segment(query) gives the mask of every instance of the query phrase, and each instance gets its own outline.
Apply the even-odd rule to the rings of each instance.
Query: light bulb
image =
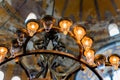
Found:
[[[87,61],[91,66],[94,62],[94,50],[90,49],[88,51],[87,49],[84,53],[85,56],[87,60]]]
[[[85,29],[80,25],[75,25],[73,29],[73,32],[77,40],[79,41],[83,38],[86,33]]]
[[[91,48],[91,47],[93,43],[92,39],[86,36],[82,39],[82,43],[85,49],[87,49]]]
[[[109,59],[109,61],[116,71],[118,69],[119,63],[119,59],[118,55],[114,54],[115,55],[111,55]]]
[[[61,29],[63,31],[63,35],[64,33],[66,35],[68,32],[72,24],[72,21],[68,19],[61,19],[59,23],[59,25]]]
[[[33,36],[37,31],[39,27],[39,26],[38,22],[34,20],[29,20],[31,21],[28,21],[27,25],[26,23],[27,30],[30,36]]]

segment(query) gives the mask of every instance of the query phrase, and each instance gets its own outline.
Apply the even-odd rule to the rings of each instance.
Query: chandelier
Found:
[[[43,70],[48,70],[49,67],[46,66],[51,66],[51,68],[50,70],[54,72],[53,70],[59,66],[62,66],[57,64],[55,61],[58,57],[59,56],[63,57],[61,58],[67,57],[76,61],[80,63],[79,67],[86,66],[92,70],[99,78],[101,78],[98,74],[94,69],[95,67],[99,67],[107,65],[111,65],[114,66],[115,69],[118,69],[119,63],[119,56],[114,54],[109,57],[109,64],[104,61],[106,61],[106,57],[103,55],[99,54],[95,55],[95,53],[93,49],[91,48],[92,46],[93,41],[90,37],[86,36],[86,31],[84,27],[79,24],[77,24],[73,25],[73,23],[70,19],[66,18],[61,19],[58,23],[58,25],[55,25],[55,20],[56,19],[49,15],[46,15],[46,16],[39,20],[35,19],[31,19],[26,22],[26,27],[25,29],[21,29],[16,31],[17,35],[17,38],[12,41],[12,44],[10,49],[6,48],[8,47],[1,46],[0,49],[0,65],[2,65],[14,59],[16,63],[20,64],[21,66],[25,66],[23,60],[22,60],[24,56],[33,55],[35,55],[38,60],[37,62],[41,68],[41,71],[34,74],[31,72],[29,71],[25,73],[28,75],[29,79],[39,78],[42,74]],[[78,45],[79,51],[79,56],[77,56],[77,57],[70,53],[65,50],[67,50],[64,44],[63,45],[61,41],[60,43],[60,34],[67,36],[68,35],[72,38],[73,38],[77,45]],[[31,39],[36,35],[40,35],[38,34],[43,33],[44,35],[44,39],[39,39],[34,42],[34,48],[35,50],[28,51],[27,49],[27,45],[29,44],[30,39]],[[47,47],[50,41],[52,42],[53,48],[48,50]],[[60,76],[64,76],[63,80],[64,78],[65,80],[65,76],[69,76],[67,75],[58,75]],[[73,26],[73,30],[70,29],[71,26]],[[26,71],[28,70],[26,68],[22,68]],[[45,67],[44,65],[44,60],[46,65]],[[44,75],[44,79],[46,77],[45,73]],[[56,77],[51,77],[54,79],[56,79]],[[5,55],[10,54],[10,56],[8,56]],[[50,64],[50,63],[54,63],[55,64]],[[40,26],[41,24],[42,26],[42,27]],[[39,59],[38,57],[39,55]],[[61,77],[60,79],[62,79]],[[21,50],[23,51],[20,51]],[[84,65],[81,65],[82,64]],[[73,71],[74,73],[74,70]]]
[[[114,54],[108,57],[108,60],[104,55],[100,54],[96,54],[95,56],[95,51],[92,47],[93,41],[93,39],[88,36],[87,35],[86,29],[81,24],[73,23],[71,19],[65,17],[56,22],[56,20],[53,16],[49,15],[45,15],[43,18],[39,19],[38,19],[34,16],[35,17],[29,19],[25,21],[25,26],[27,27],[23,29],[23,28],[16,31],[16,38],[11,41],[11,47],[6,47],[8,46],[2,45],[0,47],[0,66],[7,63],[8,62],[14,60],[16,64],[19,64],[25,72],[29,80],[68,80],[69,76],[73,74],[77,71],[79,70],[86,69],[83,67],[87,67],[101,80],[102,80],[102,78],[99,74],[95,69],[96,68],[97,68],[101,70],[106,66],[113,66],[115,70],[117,70],[119,66],[119,56],[116,54]],[[25,57],[26,58],[31,55],[33,55],[36,59],[37,66],[36,69],[28,69],[25,61]],[[76,55],[76,50],[71,50],[75,48],[70,48],[69,50],[69,45],[67,41],[69,41],[70,39],[71,43],[76,44],[78,53]],[[31,47],[32,45],[32,50],[30,50],[27,48]],[[67,60],[74,60],[69,63]],[[76,63],[71,66],[72,65],[68,65],[71,63]],[[64,64],[65,61],[69,64]],[[62,39],[65,39],[68,38],[66,41]],[[30,41],[32,41],[32,44],[30,44]],[[35,15],[32,13],[31,13],[31,14]],[[64,61],[62,62],[59,61]],[[52,44],[52,48],[51,46]]]

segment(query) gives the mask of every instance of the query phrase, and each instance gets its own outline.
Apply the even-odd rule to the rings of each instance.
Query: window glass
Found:
[[[1,70],[0,73],[0,80],[4,80],[4,74]]]
[[[117,24],[113,23],[109,24],[108,28],[110,36],[114,36],[118,34],[119,34],[119,30]]]
[[[14,76],[14,78],[13,76],[11,80],[21,80],[21,78],[17,76]]]

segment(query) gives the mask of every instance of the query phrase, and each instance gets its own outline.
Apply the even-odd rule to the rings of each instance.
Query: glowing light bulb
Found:
[[[27,28],[27,30],[30,36],[33,36],[35,34],[39,27],[39,24],[35,21],[33,20],[32,22],[32,20],[28,22],[26,26]]]
[[[88,39],[85,43],[85,45],[89,45],[89,42]]]
[[[82,39],[82,43],[85,49],[87,49],[91,48],[91,47],[93,43],[92,39],[86,36]]]
[[[109,59],[110,63],[111,63],[115,70],[117,70],[119,65],[119,59],[118,55],[111,55]]]
[[[68,32],[72,24],[72,21],[68,19],[61,19],[59,23],[59,25],[61,29],[61,32],[62,30],[64,35],[65,33],[65,36]]]
[[[4,49],[2,47],[1,52],[4,52]]]
[[[83,38],[86,33],[85,29],[80,25],[75,25],[73,29],[73,32],[77,40],[79,41]]]
[[[34,29],[35,27],[36,26],[32,25],[31,28]]]
[[[76,31],[79,33],[77,34],[82,34],[82,31],[80,30]]]
[[[87,50],[84,52],[84,54],[86,58],[88,63],[91,65],[94,63],[94,51],[91,49]]]
[[[0,47],[0,61],[1,63],[4,59],[8,51],[9,50],[5,47]]]
[[[67,28],[67,24],[65,23],[63,23],[63,28]]]

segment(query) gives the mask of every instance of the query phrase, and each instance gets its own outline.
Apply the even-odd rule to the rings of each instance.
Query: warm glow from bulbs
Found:
[[[86,51],[85,50],[84,54],[86,57],[90,57],[94,55],[94,51],[91,49],[90,49]]]
[[[33,21],[34,22],[30,21],[32,22],[28,22],[27,25],[27,29],[30,36],[31,36],[35,35],[33,34],[36,33],[37,29],[38,31],[39,25],[38,23]]]
[[[79,34],[82,34],[82,31],[80,30],[79,29],[77,33]]]
[[[27,25],[27,29],[33,30],[37,30],[39,27],[38,23],[34,22],[29,22]]]
[[[92,39],[86,36],[82,39],[82,43],[85,49],[87,49],[91,48],[93,42]]]
[[[63,28],[67,28],[67,24],[65,23],[63,23]]]
[[[86,33],[85,29],[79,25],[78,25],[74,27],[73,32],[76,37],[77,40],[81,40],[84,36]]]
[[[35,27],[36,26],[32,25],[31,28],[34,29]]]
[[[18,62],[19,61],[19,57],[16,57],[15,60],[15,62]]]
[[[8,51],[8,49],[4,47],[0,47],[0,61],[1,63],[4,59]]]
[[[0,55],[0,62],[3,58],[3,55]]]
[[[118,60],[115,58],[113,58],[113,62],[116,62]]]
[[[7,48],[3,47],[0,47],[0,55],[3,55],[7,53],[8,52]]]
[[[4,52],[4,50],[5,49],[1,48],[1,52]]]
[[[119,63],[119,57],[114,55],[110,56],[109,60],[112,65],[113,65],[115,69],[118,69]]]
[[[119,57],[115,56],[111,56],[110,59],[110,63],[115,64],[119,62]]]
[[[64,19],[66,20],[61,20],[59,23],[59,25],[61,29],[65,35],[67,34],[69,30],[71,25],[72,25],[72,22],[69,20]]]
[[[87,49],[84,53],[85,56],[87,60],[87,61],[91,66],[94,62],[94,50],[90,49],[88,51]]]

